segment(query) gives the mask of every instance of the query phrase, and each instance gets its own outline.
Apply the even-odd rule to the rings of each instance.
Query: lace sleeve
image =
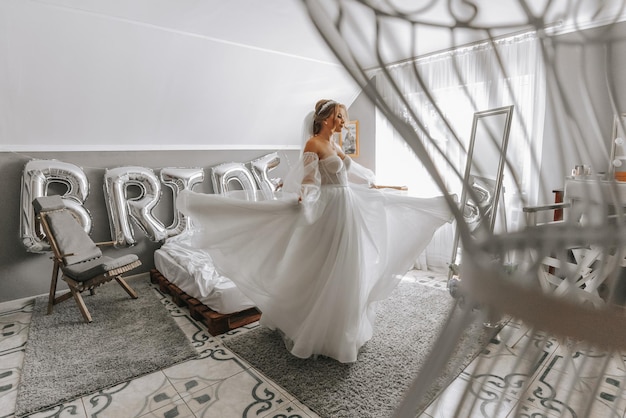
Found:
[[[356,184],[365,184],[371,186],[375,185],[375,175],[373,171],[361,165],[354,161],[347,155],[344,159],[344,164],[346,167],[348,174],[349,181]]]
[[[306,152],[302,155],[303,173],[303,179],[302,179],[300,195],[304,204],[309,204],[317,201],[320,195],[321,177],[319,170],[319,158],[316,153]]]
[[[321,182],[321,176],[318,167],[319,159],[316,153],[307,152],[302,155],[300,160],[290,169],[284,180],[283,189],[285,192],[295,193],[300,196],[304,204],[315,202],[319,197],[319,193]]]

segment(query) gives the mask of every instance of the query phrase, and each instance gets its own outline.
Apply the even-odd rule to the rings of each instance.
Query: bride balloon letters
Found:
[[[35,198],[46,195],[51,184],[58,183],[65,187],[66,191],[63,197],[66,205],[82,225],[84,230],[89,233],[91,229],[91,218],[89,212],[82,206],[88,196],[89,186],[85,173],[78,167],[72,164],[54,160],[32,160],[27,163],[23,171],[21,190],[20,231],[22,242],[29,252],[44,252],[50,250],[49,244],[45,241],[45,237],[42,228],[34,222],[36,218],[32,202]]]
[[[167,167],[161,169],[158,178],[152,169],[136,166],[125,166],[105,170],[103,188],[112,240],[117,247],[131,246],[137,243],[133,226],[138,227],[151,241],[160,241],[188,230],[191,226],[188,218],[176,208],[176,198],[181,191],[190,189],[204,181],[204,172],[202,168],[181,168]],[[90,213],[84,206],[90,191],[87,177],[81,168],[73,164],[55,160],[31,160],[26,163],[22,175],[21,196],[20,231],[22,243],[29,252],[39,253],[51,250],[41,227],[37,222],[32,203],[35,198],[47,195],[56,186],[60,186],[65,190],[61,197],[83,227],[86,232],[91,232],[92,222]],[[246,164],[240,163],[224,163],[211,168],[212,173],[211,177],[215,193],[223,193],[232,188],[233,182],[246,192],[253,195],[256,190],[266,192],[278,190],[280,179],[270,178],[269,172],[281,162],[278,154],[274,152]],[[161,199],[162,185],[169,187],[173,194],[173,208],[174,218],[171,225],[166,226],[154,216],[153,211]]]

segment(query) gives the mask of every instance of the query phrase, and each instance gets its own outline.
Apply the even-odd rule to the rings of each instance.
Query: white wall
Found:
[[[548,101],[546,115],[541,168],[544,203],[548,203],[552,197],[552,189],[563,189],[564,177],[570,175],[575,164],[585,164],[590,165],[594,173],[608,172],[612,130],[614,114],[626,112],[626,77],[623,69],[626,64],[626,22],[612,27],[610,38],[603,33],[604,28],[586,31],[588,41],[583,48],[571,41],[581,41],[577,34],[567,34],[562,36],[555,56],[558,63],[555,69],[560,91],[570,107],[566,109]],[[592,42],[593,38],[601,37],[612,41]]]
[[[162,0],[148,2],[55,0],[41,1],[3,0],[0,4],[0,150],[73,150],[210,149],[293,148],[299,146],[302,119],[319,98],[333,98],[349,104],[358,95],[358,89],[327,50],[322,56],[316,51],[326,47],[310,26],[306,26],[307,17],[299,2],[288,0],[270,0],[263,5],[247,0],[233,0],[225,10],[218,1],[193,2]],[[287,12],[278,22],[296,21],[282,26],[270,25],[277,20],[266,20],[262,14]],[[291,52],[281,42],[297,39],[302,47]],[[241,13],[237,13],[236,4],[242,4]]]

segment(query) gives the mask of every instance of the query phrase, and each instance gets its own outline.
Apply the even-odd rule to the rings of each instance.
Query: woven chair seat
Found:
[[[108,273],[108,276],[112,276],[126,272],[131,270],[141,263],[134,265],[138,260],[138,256],[134,254],[130,254],[117,258],[113,258],[104,256],[91,260],[62,267],[63,273],[67,276],[79,282],[84,282],[97,276]]]

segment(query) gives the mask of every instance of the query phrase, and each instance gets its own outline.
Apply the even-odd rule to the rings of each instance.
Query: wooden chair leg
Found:
[[[85,304],[80,292],[75,289],[75,288],[70,286],[70,290],[76,302],[83,317],[87,323],[91,323],[92,322],[92,318]]]
[[[128,294],[131,298],[135,299],[139,298],[135,290],[130,287],[126,281],[120,276],[116,276],[115,279]]]
[[[47,313],[49,316],[52,312],[55,302],[55,298],[58,279],[59,271],[59,264],[55,261],[53,269],[50,288],[48,302]]]

